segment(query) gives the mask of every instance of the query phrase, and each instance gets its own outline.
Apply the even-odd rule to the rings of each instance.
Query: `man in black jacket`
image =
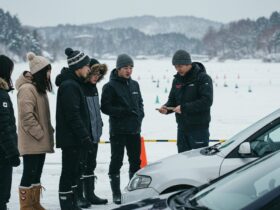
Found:
[[[109,174],[111,186],[113,194],[113,200],[115,204],[121,204],[120,178],[120,169],[123,163],[124,148],[126,148],[130,165],[129,170],[129,178],[132,178],[135,172],[140,169],[140,152],[141,148],[140,139],[141,125],[144,117],[143,102],[138,82],[131,79],[132,70],[134,65],[131,57],[125,54],[122,54],[117,57],[116,68],[111,73],[110,80],[103,88],[101,102],[101,109],[104,114],[109,115],[111,151],[111,160],[109,168]]]
[[[18,166],[20,164],[19,153],[17,146],[17,140],[16,124],[12,102],[8,93],[12,89],[11,75],[13,70],[14,64],[11,59],[4,55],[0,55],[0,210],[6,210],[7,208],[6,204],[9,202],[10,197],[10,193],[12,181],[12,167]]]
[[[68,47],[65,51],[69,68],[69,73],[67,77],[59,78],[56,82],[59,87],[57,95],[56,126],[56,147],[62,149],[62,169],[59,186],[59,198],[61,209],[74,210],[80,209],[77,205],[77,184],[80,174],[79,164],[82,157],[82,148],[91,147],[92,143],[89,130],[90,130],[90,121],[87,104],[83,90],[81,88],[89,72],[89,64],[90,60],[88,56],[79,51],[74,51]]]
[[[185,151],[202,147],[208,146],[209,142],[209,124],[211,119],[210,114],[210,110],[213,100],[213,89],[211,77],[207,74],[204,65],[198,62],[192,62],[189,53],[183,50],[179,50],[173,55],[172,63],[177,71],[177,73],[174,77],[172,86],[167,103],[159,109],[159,112],[163,114],[167,114],[175,112],[177,124],[178,124],[177,137],[177,145],[179,153]]]

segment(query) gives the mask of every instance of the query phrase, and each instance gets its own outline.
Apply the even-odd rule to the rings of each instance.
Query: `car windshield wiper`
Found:
[[[208,155],[210,154],[214,154],[218,152],[220,152],[219,148],[217,147],[221,145],[221,143],[218,143],[212,146],[210,146],[204,149],[203,152]]]
[[[175,198],[174,198],[172,206],[170,206],[172,209],[177,210],[211,210],[208,208],[203,206],[193,205],[192,204],[189,200],[183,201],[183,199],[179,197]]]
[[[206,184],[199,187],[195,187],[185,191],[175,196],[170,200],[169,205],[171,209],[178,210],[183,210],[187,209],[194,210],[209,210],[209,208],[202,206],[198,206],[197,203],[190,202],[189,198],[191,197],[202,189],[206,187],[209,184]]]

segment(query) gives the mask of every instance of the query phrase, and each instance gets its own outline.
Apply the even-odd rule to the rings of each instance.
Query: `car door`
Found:
[[[249,154],[245,156],[238,153],[239,147],[239,145],[230,152],[226,157],[222,163],[220,169],[220,176],[235,169],[256,159],[271,153],[275,151],[280,149],[280,120],[279,118],[268,124],[262,128],[254,134],[247,139],[246,139],[242,142],[249,142],[250,144],[251,150],[251,154]]]

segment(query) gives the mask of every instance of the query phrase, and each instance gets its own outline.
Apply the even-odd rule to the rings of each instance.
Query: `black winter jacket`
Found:
[[[75,73],[71,71],[64,67],[61,72],[56,79],[56,85],[59,86],[57,97],[56,123],[56,147],[60,148],[72,146],[82,146],[83,141],[87,141],[90,137],[90,132],[89,134],[90,126],[90,122],[87,104],[84,93],[82,89],[82,85],[84,85],[84,81],[81,78],[77,77]]]
[[[5,164],[9,164],[8,158],[15,156],[19,156],[19,154],[17,146],[17,137],[15,120],[13,106],[8,91],[9,90],[8,85],[4,80],[5,79],[0,78],[0,165]]]
[[[110,77],[110,81],[104,85],[102,92],[101,103],[101,110],[104,114],[109,115],[110,133],[111,135],[118,134],[139,134],[141,131],[141,126],[144,116],[143,101],[138,83],[130,78],[130,79],[121,78],[117,75],[117,71],[115,68],[111,73]]]
[[[213,100],[213,89],[212,80],[210,76],[206,72],[205,68],[202,63],[197,62],[192,63],[192,68],[185,76],[181,76],[177,73],[174,78],[168,101],[165,106],[171,107],[175,107],[181,104],[181,114],[176,114],[176,119],[178,126],[186,129],[203,128],[208,128],[211,119],[210,114],[210,108],[212,104]]]

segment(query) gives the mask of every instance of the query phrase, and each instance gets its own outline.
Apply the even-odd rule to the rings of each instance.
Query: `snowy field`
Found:
[[[280,89],[280,64],[269,64],[254,60],[245,60],[243,61],[229,61],[224,63],[208,62],[204,63],[208,72],[211,76],[214,82],[214,103],[212,107],[212,120],[210,128],[210,139],[227,139],[237,132],[264,116],[280,107],[279,93]],[[170,60],[135,60],[135,67],[132,77],[139,82],[142,94],[144,100],[145,118],[143,122],[142,135],[146,139],[176,139],[176,125],[174,115],[164,116],[155,111],[155,108],[159,107],[166,102],[175,71]],[[47,189],[43,193],[42,203],[48,209],[55,210],[59,209],[58,192],[58,185],[61,168],[61,155],[60,150],[56,150],[56,154],[48,154],[44,168],[42,178],[42,184]],[[92,206],[91,209],[100,209],[104,210],[113,208],[112,199],[108,176],[107,176],[110,157],[110,144],[100,144],[97,160],[98,163],[96,173],[98,177],[96,189],[96,194],[109,199],[109,205],[99,206]],[[146,143],[147,158],[149,163],[176,153],[177,152],[176,143]],[[19,209],[17,189],[20,182],[22,171],[22,166],[14,169],[12,193],[10,203],[8,207],[13,210]],[[49,95],[53,125],[55,126],[56,96],[57,87],[54,87],[54,93]],[[125,159],[121,174],[121,183],[123,189],[128,182],[128,166],[127,159]],[[66,65],[65,61],[52,64],[52,77],[53,85],[56,76],[62,67]],[[27,63],[16,64],[13,75],[14,82],[22,71],[28,69]],[[108,140],[108,117],[103,115],[104,126],[102,140]],[[17,115],[16,90],[11,95],[15,108],[15,112]],[[109,73],[98,87],[100,95],[104,83],[108,81]],[[108,63],[110,71],[114,66],[116,61],[107,60],[102,62]],[[223,87],[225,83],[228,87]],[[159,103],[156,103],[158,97]]]

